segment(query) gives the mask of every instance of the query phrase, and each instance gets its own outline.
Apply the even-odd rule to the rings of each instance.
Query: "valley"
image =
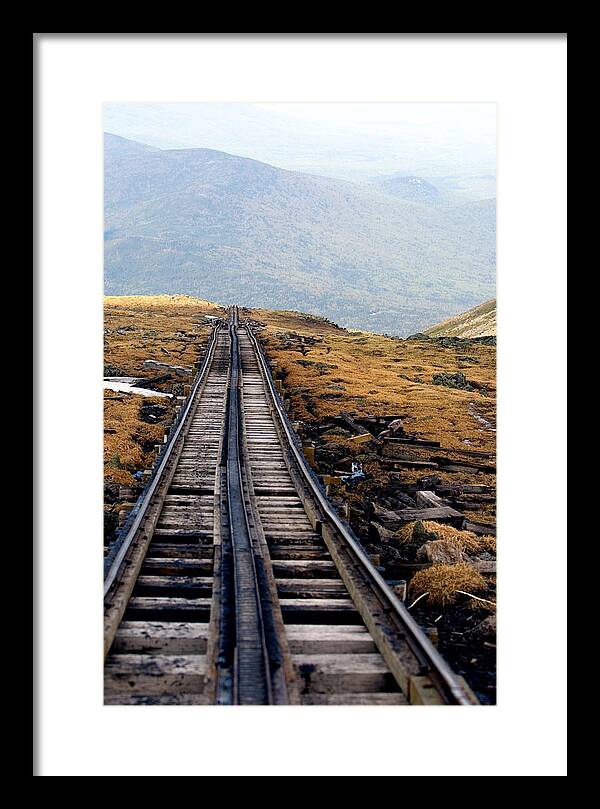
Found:
[[[406,199],[373,186],[280,169],[262,162],[211,149],[161,150],[108,134],[105,138],[105,292],[110,295],[183,293],[218,300],[227,305],[243,300],[248,306],[298,310],[328,317],[341,325],[405,337],[464,310],[493,294],[495,279],[495,199],[439,203],[437,194]],[[404,183],[402,187],[412,189],[414,184]]]

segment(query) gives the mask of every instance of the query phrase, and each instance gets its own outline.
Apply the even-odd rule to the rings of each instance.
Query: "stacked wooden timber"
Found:
[[[165,370],[180,376],[190,376],[192,373],[192,368],[188,366],[178,366],[152,360],[144,360],[144,369],[150,369]]]

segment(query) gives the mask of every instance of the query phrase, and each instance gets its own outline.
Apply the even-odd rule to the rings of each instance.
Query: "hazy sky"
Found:
[[[481,196],[493,196],[496,158],[496,104],[436,103],[252,103],[188,103],[152,103],[104,104],[104,126],[106,131],[162,148],[213,148],[264,161],[283,168],[359,181],[371,181],[374,177],[394,173],[412,174],[432,178],[478,178],[474,184],[469,179],[469,192]]]
[[[461,133],[470,140],[478,140],[483,144],[494,146],[496,135],[496,104],[458,103],[331,103],[262,103],[255,106],[307,121],[333,126],[385,130],[393,131],[399,127],[423,129],[428,128],[430,135],[434,134],[443,138],[452,133]]]

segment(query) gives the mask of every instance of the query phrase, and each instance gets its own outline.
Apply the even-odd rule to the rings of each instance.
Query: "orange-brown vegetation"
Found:
[[[469,599],[469,604],[474,608],[480,608],[487,603],[489,608],[493,609],[493,603],[489,603],[488,586],[483,576],[466,563],[434,565],[426,569],[418,571],[413,577],[409,586],[409,596],[414,599],[424,596],[429,606],[444,607],[454,603],[460,594],[466,593],[480,597],[485,597],[487,601],[479,601],[475,599]]]
[[[164,399],[143,398],[133,395],[125,397],[116,396],[106,392],[104,399],[104,473],[105,481],[129,485],[133,482],[132,472],[149,467],[152,463],[154,456],[154,444],[162,442],[166,420],[153,424],[142,421],[139,416],[141,403],[156,402],[164,403]]]
[[[204,322],[204,316],[221,316],[225,310],[210,302],[184,295],[163,295],[159,296],[124,296],[104,297],[104,368],[111,368],[119,373],[106,374],[113,376],[133,376],[146,378],[156,376],[157,372],[144,369],[143,361],[149,359],[180,366],[192,365],[197,356],[199,347],[205,342],[211,326]]]
[[[104,301],[104,354],[105,376],[128,376],[147,380],[160,375],[160,371],[144,369],[144,360],[150,359],[176,366],[192,366],[206,341],[210,327],[204,316],[222,316],[226,310],[210,302],[188,296],[132,296],[106,297]],[[104,396],[104,478],[107,483],[133,484],[132,473],[150,466],[155,456],[154,444],[162,442],[165,428],[174,418],[174,400],[115,393],[106,389]],[[151,403],[159,404],[167,409],[163,416],[152,424],[140,418],[140,408]],[[161,391],[179,395],[182,391],[183,383],[191,380],[175,376],[157,385]]]
[[[476,337],[492,335],[496,335],[496,300],[492,299],[470,310],[427,329],[426,333],[432,336],[439,336]]]
[[[496,393],[496,346],[471,341],[393,338],[371,333],[345,330],[322,318],[295,312],[252,309],[241,313],[265,325],[260,336],[269,357],[277,363],[276,370],[281,374],[294,418],[311,423],[347,410],[354,416],[395,414],[401,416],[406,430],[420,438],[440,442],[442,447],[457,451],[444,453],[457,462],[468,463],[458,450],[495,453]],[[478,471],[476,478],[469,472],[435,471],[445,484],[477,483],[495,488],[495,475]],[[333,432],[323,435],[323,440],[340,445],[348,456],[369,463],[363,447]],[[495,503],[487,500],[475,510],[464,509],[466,518],[490,524],[495,522]],[[434,376],[463,374],[472,389],[462,389],[434,383]],[[431,450],[412,447],[402,448],[402,457],[420,460],[432,454]],[[406,469],[402,473],[402,480],[410,484],[423,475],[423,471]],[[370,462],[369,474],[384,479],[387,472]]]
[[[442,345],[436,340],[397,339],[370,333],[347,331],[319,318],[296,313],[255,309],[247,311],[249,316],[267,325],[261,336],[270,357],[277,361],[277,369],[282,372],[295,416],[299,419],[309,421],[338,414],[344,409],[358,416],[373,413],[397,413],[402,415],[406,430],[426,439],[438,440],[446,447],[495,452],[495,433],[476,419],[477,414],[495,426],[496,354],[494,346],[475,343],[464,346]],[[434,374],[461,372],[481,388],[474,390],[461,390],[433,383]],[[297,336],[316,338],[317,342],[302,347],[293,340]]]

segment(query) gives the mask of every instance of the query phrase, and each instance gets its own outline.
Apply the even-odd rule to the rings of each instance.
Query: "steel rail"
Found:
[[[239,346],[236,332],[237,320],[235,308],[230,328],[231,340],[231,374],[230,379],[227,446],[227,503],[229,519],[229,530],[233,554],[233,567],[236,625],[233,682],[233,699],[236,704],[268,704],[273,700],[269,682],[262,612],[257,590],[256,573],[252,543],[245,505],[240,460],[240,369]]]
[[[274,704],[286,701],[281,690],[280,653],[278,646],[268,628],[273,623],[268,613],[269,603],[264,596],[264,581],[259,572],[248,515],[242,471],[243,461],[243,425],[241,395],[241,360],[237,333],[238,323],[237,307],[233,307],[230,319],[230,363],[226,447],[226,484],[229,542],[233,563],[233,596],[235,600],[235,637],[229,637],[229,643],[233,642],[233,687],[230,695],[234,704]],[[226,686],[221,697],[229,692]]]
[[[473,705],[473,700],[447,664],[421,629],[406,607],[397,597],[371,562],[351,529],[340,518],[325,495],[303,453],[299,450],[296,437],[275,387],[263,349],[251,328],[247,325],[247,331],[257,355],[261,372],[279,419],[289,447],[304,479],[321,509],[336,529],[354,555],[382,601],[386,602],[390,609],[388,613],[392,615],[401,626],[411,650],[425,671],[429,675],[448,704]]]
[[[194,407],[196,396],[206,377],[207,371],[213,359],[217,337],[222,326],[219,322],[213,328],[210,341],[199,373],[191,391],[186,405],[181,414],[176,428],[170,436],[158,467],[145,492],[141,496],[141,501],[135,517],[125,536],[119,542],[119,548],[105,575],[104,581],[103,594],[105,598],[119,577],[124,561],[131,546],[145,517],[178,439]]]

